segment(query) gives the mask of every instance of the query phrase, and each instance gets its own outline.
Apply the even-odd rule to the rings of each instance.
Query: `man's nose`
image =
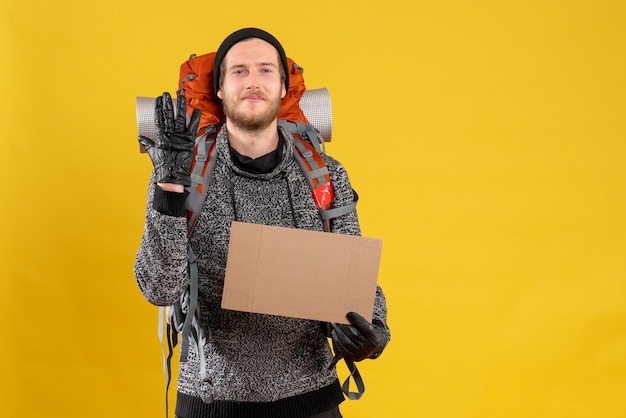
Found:
[[[250,71],[248,74],[247,81],[247,88],[249,88],[249,89],[258,87],[258,76],[254,71]]]

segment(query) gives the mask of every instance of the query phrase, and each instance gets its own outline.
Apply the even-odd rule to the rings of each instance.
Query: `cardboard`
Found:
[[[356,311],[371,322],[372,318],[380,260],[382,252],[382,239],[370,238],[244,223],[232,222],[231,234],[222,302],[222,308],[227,309],[347,324],[346,313]]]

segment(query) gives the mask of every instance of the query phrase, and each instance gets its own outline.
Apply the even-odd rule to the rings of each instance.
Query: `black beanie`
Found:
[[[289,72],[286,55],[282,46],[274,36],[263,30],[255,28],[245,28],[237,31],[228,36],[221,44],[216,53],[214,63],[214,92],[216,99],[219,88],[220,70],[222,61],[229,50],[237,43],[243,40],[251,38],[257,38],[267,42],[273,46],[277,50],[284,69],[285,77],[285,82],[284,80],[286,91],[289,87]]]

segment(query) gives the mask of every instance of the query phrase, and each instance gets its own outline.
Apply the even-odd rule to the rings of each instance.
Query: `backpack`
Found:
[[[215,52],[199,56],[193,55],[181,65],[177,93],[185,96],[187,103],[186,110],[188,121],[195,108],[202,112],[197,135],[191,172],[191,185],[186,202],[188,237],[192,235],[197,220],[205,201],[207,190],[216,161],[215,140],[225,120],[221,104],[213,93],[213,75]],[[326,232],[330,232],[330,219],[354,211],[358,198],[355,192],[355,201],[345,206],[333,208],[334,195],[329,173],[320,154],[324,151],[324,138],[318,129],[309,122],[299,103],[306,89],[303,77],[303,68],[287,57],[289,72],[289,88],[281,103],[278,117],[280,125],[293,135],[296,141],[294,155],[309,185]],[[168,409],[168,393],[171,380],[171,361],[174,349],[178,343],[178,334],[181,333],[180,362],[186,362],[190,343],[196,345],[200,363],[200,379],[209,382],[203,351],[204,344],[210,336],[210,329],[203,328],[198,321],[198,281],[197,258],[188,245],[189,274],[190,285],[177,304],[159,310],[159,337],[162,343],[166,384],[166,417]],[[341,387],[348,399],[360,399],[365,389],[357,367],[351,362],[346,361],[350,374]],[[350,392],[349,381],[352,376],[359,392]],[[212,397],[210,393],[202,398],[204,402],[211,403]],[[164,330],[167,337],[167,357],[164,348]],[[335,357],[330,367],[334,367],[339,359]]]

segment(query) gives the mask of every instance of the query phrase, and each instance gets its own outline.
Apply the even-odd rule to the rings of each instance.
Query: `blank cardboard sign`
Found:
[[[222,308],[227,309],[347,324],[346,313],[356,311],[371,322],[379,267],[382,250],[382,239],[370,238],[244,223],[233,221],[232,226],[222,302]]]

